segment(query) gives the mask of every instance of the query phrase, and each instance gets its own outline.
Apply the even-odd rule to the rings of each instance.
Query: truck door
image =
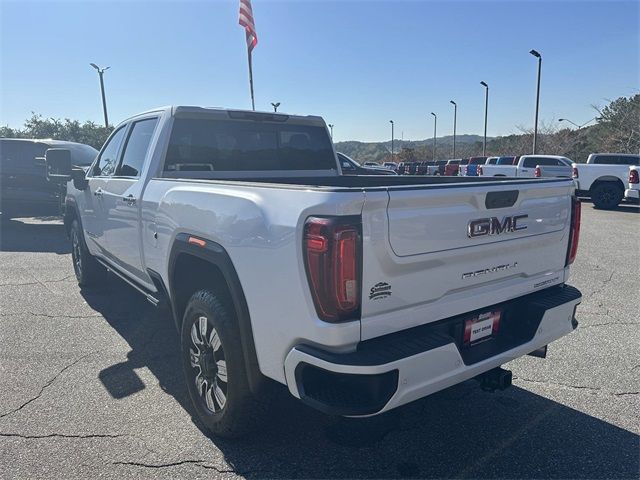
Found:
[[[103,191],[103,203],[105,211],[105,248],[111,261],[127,273],[143,283],[149,287],[153,285],[144,268],[141,247],[140,216],[140,197],[144,185],[143,170],[148,163],[150,155],[149,148],[158,121],[157,117],[141,119],[133,122],[128,130],[118,165],[115,172],[107,181]]]
[[[81,210],[82,224],[85,235],[85,240],[90,250],[93,254],[97,253],[107,257],[105,231],[105,189],[109,178],[115,173],[127,127],[118,128],[110,137],[98,157],[94,165],[87,176],[88,188],[83,191],[79,200],[79,206]]]

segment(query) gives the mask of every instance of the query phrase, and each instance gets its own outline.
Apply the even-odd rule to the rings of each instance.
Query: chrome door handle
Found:
[[[129,205],[135,205],[136,201],[136,199],[131,193],[130,195],[123,197],[122,200]]]
[[[103,190],[100,188],[99,188],[94,191],[94,196],[102,197],[101,196],[103,195]]]

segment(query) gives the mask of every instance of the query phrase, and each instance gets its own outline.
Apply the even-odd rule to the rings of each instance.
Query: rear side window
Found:
[[[125,146],[121,164],[117,172],[117,176],[139,177],[147,154],[152,136],[158,121],[157,117],[134,122]]]
[[[93,171],[93,175],[98,176],[110,176],[114,174],[116,169],[120,147],[124,138],[126,127],[122,127],[111,136],[103,150]]]
[[[640,162],[640,155],[595,155],[592,163],[598,164],[619,165],[638,165]]]
[[[618,156],[617,159],[617,164],[628,165],[639,165],[640,163],[640,155],[626,155],[622,156]]]
[[[318,126],[295,125],[283,123],[235,120],[199,119],[177,118],[174,122],[164,167],[164,172],[186,172],[180,176],[189,178],[188,171],[209,172],[296,170],[325,170],[336,169],[336,163],[330,139],[325,128]]]

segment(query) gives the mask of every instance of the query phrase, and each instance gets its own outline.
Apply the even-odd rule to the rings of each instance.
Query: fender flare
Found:
[[[178,315],[175,299],[176,295],[176,289],[173,280],[176,262],[180,254],[187,254],[198,258],[218,268],[226,282],[226,286],[230,294],[237,318],[244,360],[247,367],[247,375],[250,388],[253,393],[257,393],[261,388],[266,378],[260,372],[247,302],[238,276],[232,261],[226,250],[219,243],[197,236],[192,236],[205,241],[203,247],[189,242],[190,234],[184,232],[178,234],[174,240],[170,250],[168,269],[168,293],[172,312],[177,324],[183,320]]]

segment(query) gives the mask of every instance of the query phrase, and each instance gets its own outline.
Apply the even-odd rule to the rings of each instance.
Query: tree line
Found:
[[[585,162],[589,154],[599,152],[622,153],[640,153],[640,93],[630,97],[621,97],[610,102],[604,107],[592,106],[596,115],[595,124],[577,129],[564,128],[557,120],[541,123],[538,130],[537,153],[542,154],[565,156],[576,162]],[[533,141],[533,130],[519,126],[515,134],[487,139],[486,153],[490,156],[531,154]],[[392,160],[389,141],[376,143],[346,142],[336,142],[336,149],[360,162],[371,161],[379,163]],[[395,142],[401,146],[396,147],[395,161],[429,161],[434,159],[432,145],[429,139],[415,142]],[[463,158],[482,155],[482,140],[456,142],[456,157]],[[449,136],[445,141],[437,140],[435,159],[452,159],[452,146]]]

